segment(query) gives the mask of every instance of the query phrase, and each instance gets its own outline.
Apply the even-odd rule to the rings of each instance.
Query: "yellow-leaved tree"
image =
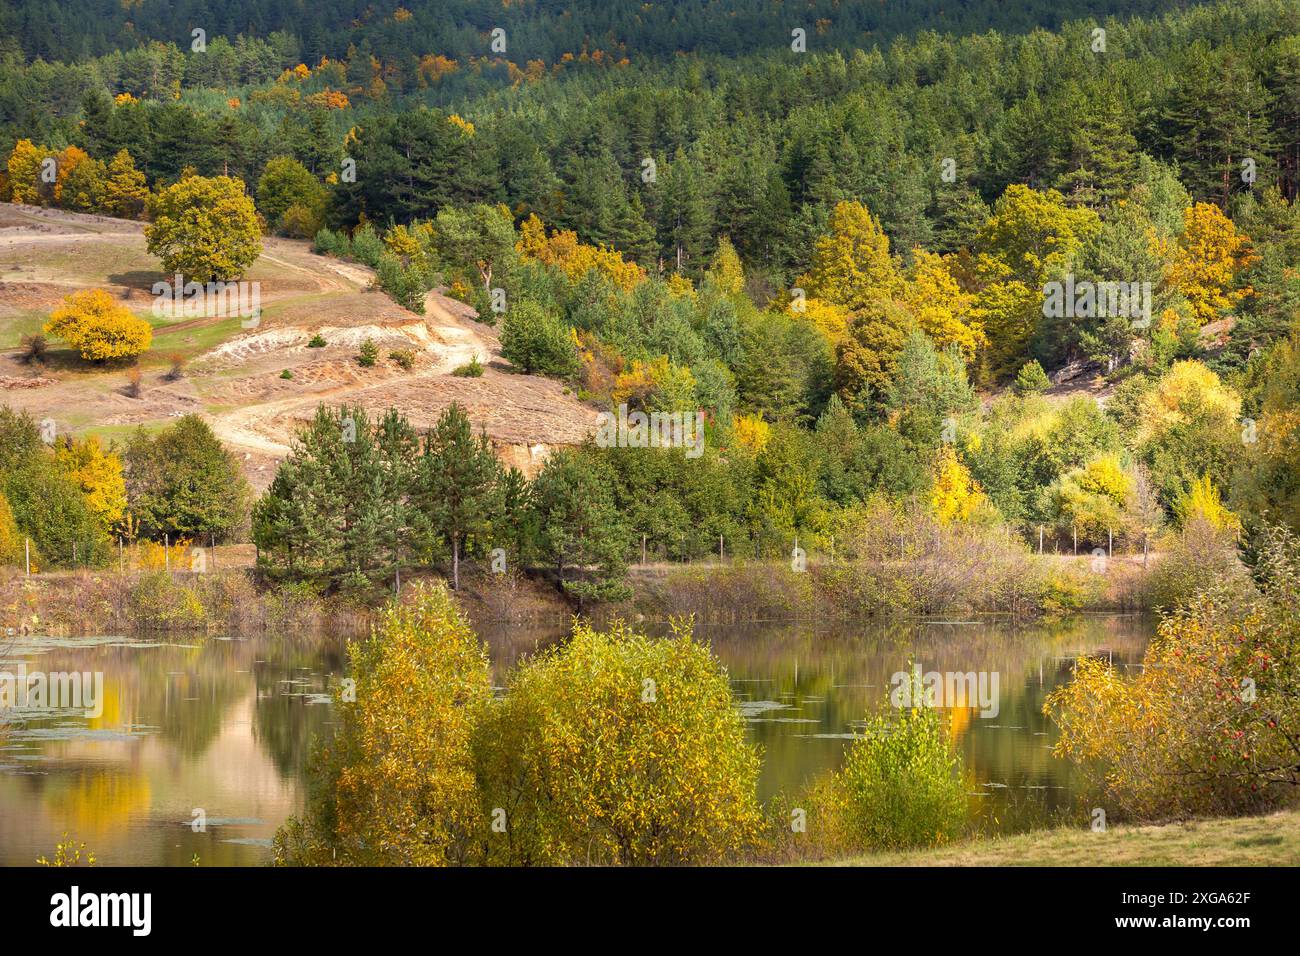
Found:
[[[261,232],[255,205],[241,180],[226,176],[208,177],[190,175],[154,194],[147,203],[151,220],[145,231],[148,252],[160,258],[167,273],[178,272],[188,279],[201,282],[238,280],[261,253]]]
[[[1236,304],[1247,292],[1235,287],[1237,278],[1251,260],[1251,246],[1249,238],[1237,230],[1233,222],[1215,204],[1198,203],[1184,210],[1184,228],[1171,258],[1166,281],[1184,295],[1201,325],[1214,320],[1220,313]]]
[[[616,249],[588,245],[580,242],[573,231],[553,231],[548,238],[543,222],[534,213],[520,225],[520,236],[515,249],[525,258],[530,258],[560,268],[571,281],[578,281],[593,269],[623,291],[628,291],[645,279],[645,270],[635,263],[627,261]]]
[[[729,296],[739,295],[744,287],[745,279],[743,265],[740,258],[728,236],[722,236],[719,240],[718,248],[705,275],[706,279],[720,291]]]
[[[900,292],[902,283],[896,263],[890,253],[889,241],[878,221],[863,204],[855,201],[842,201],[835,206],[828,223],[829,232],[817,240],[809,271],[796,281],[809,297],[818,298],[852,311],[860,309],[880,300],[892,299]]]
[[[1012,376],[1023,363],[1026,349],[1042,318],[1043,283],[1064,275],[1072,266],[1084,242],[1101,229],[1098,215],[1087,207],[1070,208],[1061,194],[1051,189],[1042,192],[1014,183],[1000,196],[975,240],[975,269],[981,286],[971,310],[972,320],[980,325],[990,341],[990,367],[996,377]]]
[[[931,503],[933,512],[942,524],[972,521],[989,515],[992,507],[987,498],[964,464],[958,459],[951,445],[944,444],[939,450],[935,466]]]
[[[276,863],[298,865],[327,864],[433,866],[465,863],[489,825],[479,808],[471,746],[475,718],[490,699],[492,685],[486,653],[443,585],[416,584],[401,602],[388,605],[370,639],[349,644],[352,683],[341,686],[335,706],[338,728],[333,741],[320,747],[314,759],[319,784],[302,818],[291,819],[275,836]]]
[[[24,549],[22,536],[7,498],[0,491],[0,565],[18,565],[23,561]]]
[[[732,433],[738,444],[755,454],[761,453],[766,447],[771,437],[771,425],[759,415],[746,415],[735,415],[732,420]]]
[[[803,317],[820,331],[833,346],[839,345],[848,337],[850,325],[850,313],[844,308],[819,298],[813,298],[802,301],[802,312],[796,300],[792,300],[787,307],[787,313],[793,317]]]
[[[975,296],[963,290],[943,257],[918,248],[914,252],[914,260],[909,279],[903,290],[902,301],[912,313],[921,329],[926,332],[940,350],[952,345],[958,346],[967,362],[973,361],[978,350],[988,344],[982,322],[972,314]]]
[[[1241,520],[1223,504],[1220,492],[1207,474],[1192,483],[1188,490],[1174,502],[1174,512],[1181,526],[1186,526],[1190,521],[1203,520],[1217,531],[1235,533],[1241,530]]]
[[[147,204],[149,192],[144,174],[137,169],[133,159],[127,149],[121,149],[114,156],[107,166],[102,201],[103,211],[110,215],[130,219],[139,219]]]
[[[1192,413],[1204,415],[1226,432],[1236,433],[1235,424],[1241,412],[1241,398],[1233,389],[1223,384],[1215,372],[1198,360],[1183,360],[1175,363],[1142,398],[1137,437],[1141,443],[1162,435],[1175,426],[1187,422]]]
[[[122,519],[127,503],[127,496],[122,463],[117,455],[103,448],[96,436],[90,436],[83,439],[72,439],[60,443],[55,450],[56,461],[65,474],[79,486],[89,508],[99,520],[106,532]]]
[[[43,204],[53,199],[54,182],[42,180],[45,161],[55,157],[55,152],[44,146],[33,144],[29,139],[19,139],[15,145],[7,161],[8,185],[8,199],[14,203]]]
[[[133,357],[147,350],[151,343],[152,331],[148,322],[135,316],[130,310],[118,303],[111,293],[102,289],[76,291],[65,298],[64,305],[55,310],[44,327],[45,334],[61,338],[78,351],[83,359],[96,362]]]

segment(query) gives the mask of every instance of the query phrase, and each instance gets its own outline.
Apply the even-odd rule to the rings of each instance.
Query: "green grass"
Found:
[[[1057,828],[994,839],[972,841],[935,850],[870,854],[825,862],[821,865],[870,866],[1300,866],[1300,809],[1261,816],[1199,820],[1155,826],[1112,826],[1100,834],[1085,828]]]
[[[124,446],[128,438],[135,433],[138,428],[143,428],[146,433],[151,434],[155,433],[174,422],[174,419],[159,419],[154,421],[137,424],[93,426],[75,430],[76,437],[83,438],[93,436],[98,438],[102,446],[107,448],[115,442],[120,447]]]
[[[17,348],[20,344],[23,336],[39,333],[48,319],[48,312],[40,310],[28,310],[4,320],[0,327],[0,349]]]
[[[239,316],[214,321],[210,324],[199,325],[181,329],[155,328],[153,340],[149,351],[143,359],[144,364],[168,364],[170,355],[174,353],[190,358],[217,346],[243,331]]]

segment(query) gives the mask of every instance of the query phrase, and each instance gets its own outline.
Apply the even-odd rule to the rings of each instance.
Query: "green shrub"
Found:
[[[933,846],[951,841],[961,831],[967,812],[965,788],[960,776],[960,760],[947,739],[939,714],[931,708],[905,708],[899,714],[874,716],[851,747],[838,779],[845,825],[852,836],[865,848],[894,849]]]
[[[477,356],[474,356],[469,363],[458,367],[452,371],[453,376],[462,377],[482,377],[484,369],[482,365],[479,361]]]
[[[403,369],[409,371],[414,367],[415,361],[415,355],[414,351],[407,349],[390,351],[390,359],[397,363]]]
[[[0,473],[0,491],[8,500],[16,525],[31,541],[33,562],[43,569],[58,567],[93,566],[104,563],[110,557],[110,543],[103,526],[91,509],[79,485],[60,469],[52,456],[38,453]]]
[[[279,377],[284,380],[291,380],[294,378],[293,371],[286,369],[281,372]]]
[[[359,364],[367,368],[375,366],[379,355],[379,350],[376,344],[371,339],[367,338],[361,345],[358,360]]]
[[[382,240],[377,236],[372,227],[367,224],[356,231],[351,240],[351,257],[372,268],[377,268],[385,250]]]
[[[317,332],[308,343],[308,347],[316,349],[323,348],[327,345],[326,340]]]
[[[425,314],[425,296],[431,286],[426,283],[426,278],[417,267],[403,265],[398,258],[390,253],[385,252],[379,259],[376,266],[376,279],[379,287],[399,305],[417,314]]]
[[[504,809],[507,829],[488,838],[488,863],[567,863],[676,864],[724,859],[748,848],[758,835],[762,816],[755,796],[760,757],[747,739],[725,672],[710,650],[682,630],[669,639],[652,639],[634,634],[617,622],[607,633],[576,625],[570,641],[521,666],[512,678],[505,698],[492,704],[477,730],[475,748],[483,810]]]
[[[1023,365],[1017,375],[1014,385],[1015,392],[1020,395],[1039,394],[1050,388],[1051,382],[1040,364],[1036,359]]]
[[[322,228],[316,233],[314,241],[314,251],[319,254],[330,255],[341,258],[345,258],[351,256],[351,247],[349,239],[345,234],[337,233],[327,228]]]
[[[142,630],[182,630],[203,628],[207,624],[208,615],[199,596],[193,588],[180,583],[164,570],[142,574],[132,587],[129,597],[130,615],[135,626]]]
[[[524,372],[565,377],[573,374],[577,368],[576,352],[569,328],[558,318],[531,302],[523,302],[514,306],[506,316],[501,336],[502,355]]]

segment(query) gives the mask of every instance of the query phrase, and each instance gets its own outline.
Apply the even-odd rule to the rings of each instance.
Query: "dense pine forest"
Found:
[[[1300,735],[1300,6],[1293,0],[1039,0],[491,2],[24,0],[0,5],[0,386],[0,614],[14,614],[19,637],[47,630],[305,631],[348,624],[372,636],[348,647],[352,688],[339,694],[309,794],[265,848],[281,863],[561,865],[789,861],[936,845],[1003,828],[1004,794],[970,792],[976,773],[1012,778],[1049,746],[1080,773],[1067,789],[1035,764],[1015,798],[1075,827],[1083,807],[1138,821],[1295,810]],[[990,612],[1014,622],[994,643],[1019,655],[1004,676],[1020,740],[966,774],[957,745],[998,701],[916,701],[802,738],[847,739],[842,767],[812,776],[799,754],[788,789],[760,805],[753,727],[786,703],[739,699],[713,648],[682,623],[903,620]],[[580,614],[570,636],[499,677],[469,623]],[[1144,635],[1127,662],[1111,644],[1051,631],[1076,611],[1155,612]],[[268,286],[267,310],[180,315],[157,307],[177,287]],[[852,685],[823,634],[792,652],[795,685],[811,650],[832,650],[827,680],[802,699],[821,702]],[[895,691],[920,687],[921,667],[898,659]],[[1035,660],[1017,628],[1046,619]],[[662,624],[669,637],[632,633],[626,618]],[[941,650],[981,655],[963,630]]]
[[[742,2],[731,13],[767,24],[740,56],[726,46],[745,31],[705,29],[725,11],[676,4],[668,22],[655,6],[627,22],[593,3],[560,16],[539,5],[505,6],[499,29],[484,13],[332,12],[231,8],[188,41],[179,21],[202,23],[202,5],[158,19],[143,6],[114,7],[84,60],[30,57],[52,41],[35,27],[15,33],[0,79],[5,199],[136,218],[247,193],[257,203],[239,227],[313,239],[317,252],[366,264],[394,301],[418,313],[430,288],[446,288],[500,328],[503,355],[521,371],[557,377],[599,408],[705,415],[707,456],[559,455],[535,488],[604,504],[583,534],[562,533],[536,514],[516,550],[557,564],[602,565],[615,580],[642,535],[665,558],[708,554],[724,538],[738,553],[784,553],[792,542],[851,541],[873,507],[923,502],[944,521],[1011,523],[1027,538],[1147,548],[1152,535],[1204,511],[1222,528],[1298,522],[1292,434],[1300,244],[1300,9],[1282,0],[1254,0],[1040,28],[1034,6],[1017,5],[1001,31],[967,35],[923,31],[938,15],[928,4],[891,5],[888,17],[856,6],[787,30],[783,18]],[[254,515],[254,538],[274,565],[317,549],[337,517],[303,501],[329,495],[301,484],[293,458]],[[326,580],[386,573],[437,548],[378,519],[357,541],[316,550]],[[151,26],[126,43],[112,27],[128,14]],[[237,278],[239,263],[223,260],[199,278]],[[1002,5],[970,4],[966,17],[1001,17]],[[486,526],[454,543],[486,551]],[[1072,13],[1128,14],[1127,4],[1104,4]],[[555,522],[578,520],[554,501]]]

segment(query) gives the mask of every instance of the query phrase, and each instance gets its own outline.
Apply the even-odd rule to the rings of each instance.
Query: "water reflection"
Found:
[[[30,670],[104,672],[105,698],[102,716],[88,719],[81,711],[47,711],[8,729],[0,743],[0,864],[27,865],[52,850],[64,831],[87,844],[104,864],[190,864],[196,854],[205,866],[263,863],[276,826],[297,807],[301,773],[310,737],[325,728],[331,712],[325,696],[329,677],[340,669],[342,658],[334,642],[305,644],[271,639],[252,641],[209,639],[190,644],[143,641],[37,639],[11,645],[6,666],[21,658]],[[192,826],[196,808],[206,816],[206,831],[196,832]]]
[[[945,710],[951,735],[966,761],[973,813],[990,828],[1019,829],[1046,822],[1065,811],[1080,784],[1067,763],[1050,756],[1055,731],[1040,709],[1051,688],[1069,679],[1074,658],[1082,654],[1106,654],[1123,666],[1139,663],[1152,630],[1151,622],[1139,617],[1104,616],[1024,629],[997,623],[937,623],[862,629],[766,629],[742,634],[733,629],[703,630],[726,665],[753,735],[765,750],[760,787],[765,797],[781,789],[793,792],[816,775],[839,767],[844,750],[868,713],[887,708],[892,676],[917,664],[924,672],[998,674],[997,716],[983,717],[976,699]]]
[[[74,710],[34,714],[0,738],[0,864],[27,865],[52,849],[64,831],[86,843],[104,864],[189,865],[196,853],[203,865],[245,865],[266,862],[270,838],[281,821],[300,807],[311,739],[330,730],[330,681],[343,671],[341,641],[261,637],[168,642],[109,639],[25,639],[10,647],[0,669],[24,660],[29,670],[104,672],[104,712],[94,719]],[[874,628],[718,627],[699,629],[725,663],[751,733],[764,749],[761,794],[796,790],[811,777],[835,768],[866,713],[885,704],[892,675],[917,663],[924,671],[998,673],[998,716],[983,719],[975,705],[948,709],[950,732],[967,760],[973,813],[992,829],[1018,828],[1048,819],[1069,805],[1078,785],[1066,764],[1051,757],[1052,729],[1039,710],[1046,692],[1068,677],[1073,656],[1105,652],[1126,665],[1139,662],[1152,627],[1141,618],[1105,616],[1025,630],[994,622],[920,624]],[[487,633],[498,684],[517,661],[562,636],[557,632],[511,629]],[[195,808],[206,815],[206,833],[191,828]]]

